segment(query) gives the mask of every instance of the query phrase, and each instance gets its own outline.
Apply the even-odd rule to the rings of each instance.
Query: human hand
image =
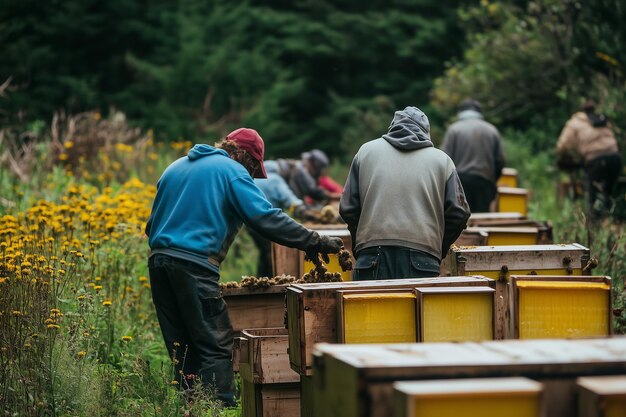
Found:
[[[318,262],[319,256],[320,254],[324,263],[328,264],[330,260],[329,261],[328,253],[338,253],[343,246],[343,241],[339,237],[320,236],[319,240],[308,248],[306,250],[306,258],[313,262]]]

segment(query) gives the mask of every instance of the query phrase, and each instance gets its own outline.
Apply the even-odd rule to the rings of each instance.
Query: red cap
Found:
[[[228,134],[226,138],[236,143],[240,147],[245,150],[260,163],[260,172],[255,173],[255,178],[268,178],[263,164],[264,156],[264,144],[263,140],[256,130],[248,128],[239,128]]]

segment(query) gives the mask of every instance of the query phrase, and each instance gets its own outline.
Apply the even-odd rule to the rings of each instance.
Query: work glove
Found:
[[[315,262],[318,258],[321,253],[322,259],[327,265],[329,262],[328,253],[338,253],[341,249],[343,247],[343,243],[342,239],[338,237],[320,236],[319,240],[315,243],[310,246],[306,249],[306,258],[311,261]]]

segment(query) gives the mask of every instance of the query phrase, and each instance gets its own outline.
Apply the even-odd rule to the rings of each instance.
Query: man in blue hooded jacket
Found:
[[[351,232],[356,262],[352,277],[356,280],[432,277],[439,275],[440,262],[465,227],[470,213],[454,163],[444,152],[433,147],[430,137],[430,126],[427,116],[417,107],[407,107],[401,111],[396,111],[387,134],[362,145],[353,160],[340,203],[340,214]]]
[[[255,129],[241,128],[232,132],[214,147],[205,144],[195,145],[186,156],[175,161],[165,170],[157,183],[157,192],[146,227],[150,248],[149,269],[153,300],[166,346],[174,362],[180,388],[192,388],[196,379],[200,379],[203,386],[215,391],[218,398],[230,407],[235,404],[232,352],[233,332],[225,303],[221,296],[219,285],[219,267],[236,235],[243,223],[263,236],[280,244],[306,251],[309,258],[317,257],[319,253],[337,253],[342,245],[340,239],[321,236],[297,223],[281,210],[272,207],[252,178],[266,178],[263,162],[264,142]]]

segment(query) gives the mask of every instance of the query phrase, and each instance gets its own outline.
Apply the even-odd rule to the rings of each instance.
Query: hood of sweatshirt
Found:
[[[430,125],[427,116],[417,107],[410,106],[401,111],[396,111],[393,119],[390,125],[388,133],[381,137],[399,150],[410,151],[433,146],[430,136]]]
[[[188,158],[193,161],[207,156],[219,154],[223,155],[228,157],[229,156],[227,152],[209,145],[203,144],[196,144],[187,154]]]

